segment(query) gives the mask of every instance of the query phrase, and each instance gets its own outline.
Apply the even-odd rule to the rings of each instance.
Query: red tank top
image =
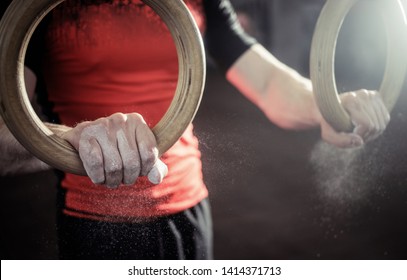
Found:
[[[47,32],[46,43],[46,54],[44,72],[49,100],[54,103],[54,109],[63,124],[72,126],[84,120],[90,120],[120,112],[139,112],[150,126],[154,126],[161,118],[171,102],[178,78],[178,65],[176,49],[169,32],[165,25],[153,11],[139,0],[133,0],[131,4],[121,5],[117,3],[85,6],[79,9],[68,8],[71,1],[64,2],[60,8],[55,10]],[[113,221],[126,219],[153,217],[176,213],[191,207],[209,195],[202,179],[201,163],[197,140],[190,125],[181,138],[162,158],[169,168],[169,174],[160,185],[151,185],[145,177],[140,177],[134,186],[122,186],[116,189],[111,189],[93,184],[88,177],[66,174],[61,186],[66,189],[65,213],[78,217]],[[200,28],[204,27],[204,17],[200,0],[186,1]]]

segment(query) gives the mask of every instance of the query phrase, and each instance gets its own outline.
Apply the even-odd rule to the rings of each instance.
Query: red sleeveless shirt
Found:
[[[155,125],[163,115],[171,102],[178,78],[178,65],[176,49],[169,32],[165,25],[153,11],[139,0],[133,0],[131,4],[121,5],[117,3],[109,4],[91,5],[72,11],[64,8],[65,2],[55,10],[46,35],[46,51],[44,73],[49,100],[54,103],[54,109],[63,124],[72,126],[84,120],[91,120],[118,112],[126,113],[133,112],[140,113],[151,127]],[[66,192],[64,213],[73,216],[101,220],[116,221],[148,218],[171,214],[190,208],[206,197],[208,193],[202,179],[201,163],[197,140],[190,125],[181,138],[161,159],[169,166],[169,174],[160,185],[151,185],[145,177],[140,177],[134,186],[121,186],[115,190],[93,184],[88,177],[67,174],[61,183]],[[202,31],[205,22],[201,3],[197,0],[185,1]]]

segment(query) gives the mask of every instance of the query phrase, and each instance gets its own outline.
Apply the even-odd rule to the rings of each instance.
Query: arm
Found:
[[[19,173],[20,174],[40,171],[50,169],[50,167],[30,154],[14,137],[8,129],[1,117],[0,118],[0,153],[1,157],[0,162],[0,174],[1,176]],[[26,90],[31,101],[33,99],[36,82],[36,76],[29,68],[25,68],[24,70]]]
[[[377,92],[363,90],[342,94],[340,96],[342,104],[349,114],[355,125],[354,133],[338,133],[328,125],[322,117],[315,103],[310,80],[301,76],[297,72],[281,62],[253,39],[244,32],[239,23],[229,0],[204,0],[207,19],[206,46],[209,52],[220,67],[224,71],[229,82],[235,86],[239,91],[260,108],[272,122],[284,128],[291,129],[301,129],[315,127],[320,127],[323,140],[340,147],[355,147],[375,138],[383,132],[389,120],[389,114]]]
[[[1,156],[0,161],[0,176],[28,173],[40,171],[50,169],[50,167],[33,156],[23,148],[19,142],[18,142],[7,128],[2,119],[0,117],[0,152]]]
[[[239,91],[260,108],[273,123],[287,129],[299,129],[315,127],[320,123],[321,117],[313,98],[311,82],[281,62],[259,44],[255,44],[238,58],[236,62],[230,67],[226,74],[228,81],[236,87]]]
[[[299,129],[317,127],[321,128],[322,139],[339,147],[349,147],[360,146],[366,141],[374,139],[384,131],[390,119],[389,114],[377,92],[364,90],[342,94],[340,97],[342,104],[350,115],[355,127],[353,133],[339,133],[329,126],[322,117],[317,107],[313,96],[311,81],[303,77],[277,59],[259,44],[255,44],[238,58],[227,72],[227,79],[244,95],[258,106],[272,122],[286,129]]]

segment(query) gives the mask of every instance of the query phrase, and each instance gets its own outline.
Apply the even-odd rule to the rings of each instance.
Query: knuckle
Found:
[[[112,161],[112,162],[106,165],[105,168],[106,174],[111,175],[116,175],[121,172],[123,167],[121,161]]]
[[[136,118],[141,118],[142,119],[143,118],[141,114],[134,112],[135,113],[131,113],[130,112],[129,117]]]
[[[103,127],[107,127],[109,125],[109,121],[108,118],[101,118],[96,121],[94,122],[96,122]]]
[[[380,94],[376,91],[370,91],[368,92],[370,97],[375,98],[376,98],[380,97]]]
[[[342,105],[346,107],[347,109],[360,110],[361,110],[363,106],[362,105],[363,101],[362,103],[360,96],[357,92],[352,92],[344,94],[341,100]]]
[[[340,95],[341,102],[344,104],[348,103],[353,98],[352,94],[353,95],[352,93],[344,93]]]
[[[359,96],[361,98],[369,98],[370,96],[370,92],[368,90],[364,89],[361,89],[357,91],[357,96]]]
[[[116,165],[112,165],[114,166],[108,166],[105,168],[106,174],[110,176],[114,176],[118,174],[120,171],[121,173],[122,168]]]
[[[113,114],[109,117],[112,118],[123,119],[125,118],[125,114],[118,112]]]
[[[114,114],[109,117],[109,121],[114,124],[118,125],[122,125],[126,122],[127,116],[121,113],[116,113]]]
[[[361,103],[357,100],[354,98],[353,98],[344,104],[346,108],[350,110],[361,111],[363,107]]]
[[[136,122],[146,123],[142,115],[138,113],[131,113],[130,115],[129,113],[129,118],[130,118]]]
[[[371,90],[370,92],[369,90],[369,96],[374,98],[378,98],[381,99],[381,97],[380,92],[375,90]]]

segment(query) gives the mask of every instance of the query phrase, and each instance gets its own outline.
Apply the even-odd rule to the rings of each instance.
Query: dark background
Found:
[[[205,179],[209,189],[213,212],[215,236],[215,258],[220,259],[407,259],[407,191],[406,124],[407,85],[405,86],[396,107],[392,112],[392,121],[383,136],[359,150],[340,150],[320,142],[319,131],[285,131],[271,124],[255,106],[250,103],[225,81],[222,75],[209,63],[206,89],[202,104],[194,122],[202,152]],[[51,171],[30,175],[0,178],[1,211],[0,252],[2,259],[56,259],[55,214],[55,177]],[[314,26],[324,1],[278,0],[234,0],[234,4],[249,31],[281,60],[299,71],[308,77],[309,53]],[[336,68],[338,89],[342,91],[361,88],[378,89],[384,68],[386,47],[383,28],[378,11],[365,1],[360,2],[346,19],[338,41]]]

